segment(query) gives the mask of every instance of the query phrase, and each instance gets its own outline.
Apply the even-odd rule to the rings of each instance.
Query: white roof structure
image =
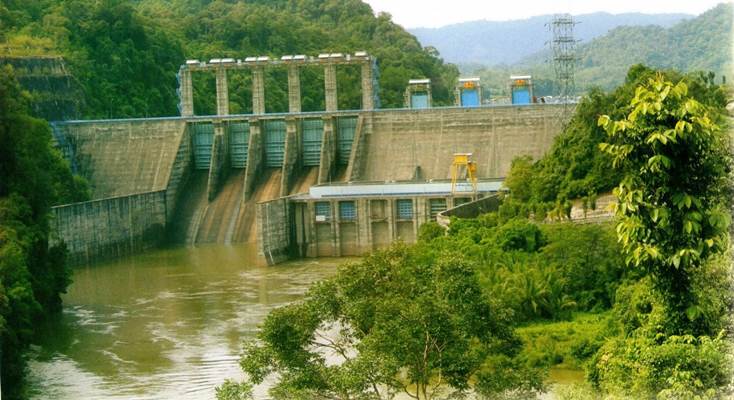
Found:
[[[452,193],[451,182],[428,182],[426,183],[391,183],[377,184],[371,183],[359,184],[312,186],[309,190],[309,198],[347,197],[374,196],[438,195],[443,195]],[[500,191],[502,186],[502,181],[480,181],[477,185],[477,191],[483,193]],[[474,188],[467,182],[462,182],[455,187],[455,192],[471,194]]]
[[[459,81],[460,83],[467,82],[480,82],[480,78],[478,77],[471,77],[467,78],[460,78]]]
[[[409,84],[413,85],[414,84],[430,84],[431,80],[429,79],[410,79],[409,82]]]
[[[531,75],[511,75],[510,78],[512,80],[522,80],[520,79],[528,80],[532,79]]]

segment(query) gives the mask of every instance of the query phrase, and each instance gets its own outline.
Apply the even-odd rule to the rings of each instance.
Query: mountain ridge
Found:
[[[551,35],[546,24],[552,20],[553,15],[543,15],[520,20],[498,21],[477,20],[448,25],[438,28],[418,28],[408,29],[423,45],[436,48],[447,62],[458,64],[476,63],[487,65],[513,64],[534,53],[543,49],[547,41],[551,39]],[[655,25],[663,27],[669,27],[684,20],[694,18],[694,15],[675,13],[652,14],[634,13],[611,14],[605,11],[574,16],[576,20],[581,22],[575,29],[576,37],[582,41],[587,41],[600,36],[617,27],[627,25],[636,26]]]

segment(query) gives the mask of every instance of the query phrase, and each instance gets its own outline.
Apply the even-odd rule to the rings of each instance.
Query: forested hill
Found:
[[[206,59],[224,57],[242,58],[253,55],[316,54],[323,52],[349,52],[367,50],[378,58],[380,70],[380,95],[384,108],[402,105],[402,93],[409,78],[432,78],[435,98],[439,104],[451,102],[450,86],[458,74],[455,66],[447,65],[434,53],[424,50],[418,41],[384,14],[376,16],[368,5],[358,0],[213,0],[69,0],[62,2],[51,0],[7,0],[0,3],[0,56],[61,55],[67,60],[85,95],[81,114],[86,118],[135,117],[177,115],[176,72],[186,58]],[[304,111],[323,109],[323,72],[307,69],[302,78]],[[266,105],[269,111],[283,111],[287,109],[285,74],[277,71],[266,76]],[[231,112],[249,112],[249,75],[234,74],[230,81]],[[359,107],[358,76],[345,68],[340,73],[340,101],[340,108]],[[213,81],[195,77],[196,114],[206,114],[214,111]]]
[[[551,36],[546,24],[552,20],[552,15],[543,15],[522,20],[506,21],[473,21],[436,28],[420,28],[410,29],[411,33],[415,34],[424,46],[434,46],[446,60],[452,63],[494,65],[513,64],[530,55],[542,50]],[[662,27],[668,27],[686,18],[694,18],[690,14],[644,14],[636,13],[614,14],[600,12],[576,16],[577,20],[582,22],[575,28],[576,37],[585,43],[619,26],[639,26],[654,25]]]
[[[727,75],[732,78],[731,40],[734,9],[733,3],[723,3],[693,19],[683,21],[667,29],[653,26],[643,27],[620,27],[580,48],[579,80],[611,89],[622,81],[630,64],[640,63],[659,68],[671,68],[683,71],[714,71],[718,76]]]

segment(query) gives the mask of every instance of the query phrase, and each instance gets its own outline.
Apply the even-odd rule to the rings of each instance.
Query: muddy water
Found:
[[[34,399],[208,399],[214,398],[214,388],[228,378],[243,378],[237,363],[242,341],[254,334],[257,326],[273,308],[299,299],[311,284],[333,274],[343,259],[293,262],[276,267],[258,266],[253,257],[254,249],[249,245],[227,246],[214,245],[204,247],[163,250],[121,261],[75,270],[73,283],[64,299],[64,313],[42,329],[44,341],[34,349],[30,365],[30,382]],[[260,389],[257,397],[262,398],[264,389]]]

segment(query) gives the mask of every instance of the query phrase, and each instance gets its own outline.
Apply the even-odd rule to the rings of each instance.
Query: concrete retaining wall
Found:
[[[57,124],[57,128],[73,146],[79,173],[89,181],[93,198],[106,198],[165,189],[178,151],[181,137],[184,133],[186,121],[182,120],[115,120],[111,121],[73,122]]]
[[[457,207],[452,208],[440,213],[437,217],[437,221],[444,226],[448,226],[452,216],[459,218],[475,218],[481,215],[498,210],[502,200],[502,195],[494,195],[463,204]]]
[[[443,108],[419,110],[400,110],[376,112],[371,114],[371,122],[365,126],[364,166],[360,166],[354,174],[367,181],[411,180],[418,166],[424,179],[449,179],[453,153],[473,153],[474,159],[478,164],[478,178],[503,178],[509,172],[511,160],[520,155],[529,155],[538,160],[551,146],[554,138],[561,130],[558,105],[529,105],[474,108]]]
[[[595,199],[593,208],[589,205],[584,205],[583,201],[579,200],[574,200],[570,214],[570,220],[574,222],[585,223],[596,223],[609,221],[614,218],[614,213],[612,209],[613,205],[617,203],[617,198],[612,194],[609,193],[601,195]]]
[[[62,241],[68,246],[70,263],[75,264],[86,264],[101,260],[133,254],[156,246],[162,242],[165,237],[166,221],[166,190],[91,201],[52,208],[53,217],[52,226],[54,232],[52,244]]]

